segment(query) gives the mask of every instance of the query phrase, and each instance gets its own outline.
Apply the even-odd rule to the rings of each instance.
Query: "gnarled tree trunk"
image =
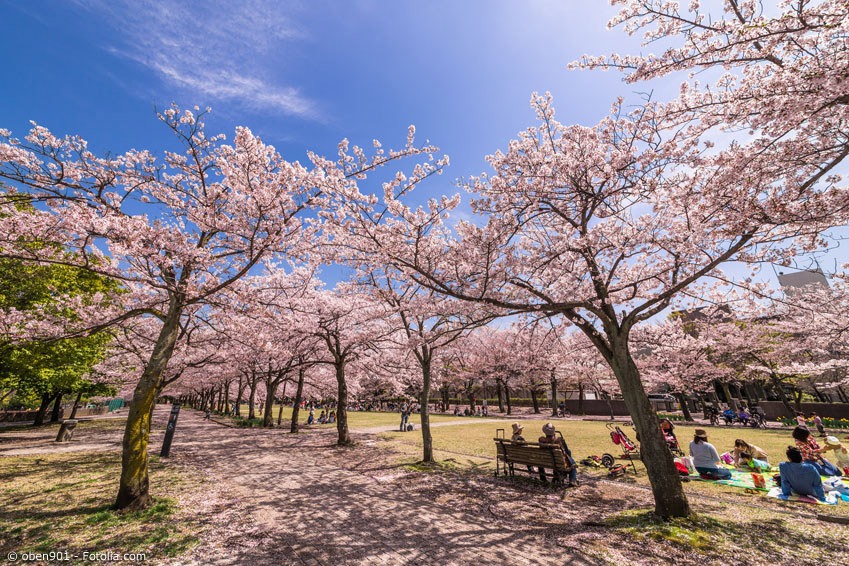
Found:
[[[122,470],[118,492],[114,508],[132,510],[146,507],[150,504],[148,465],[148,448],[151,412],[154,405],[162,375],[173,352],[179,333],[179,321],[181,311],[172,304],[142,375],[135,389],[129,409],[122,445]]]
[[[625,402],[641,440],[641,449],[642,459],[646,467],[655,500],[655,514],[661,517],[684,517],[690,514],[689,505],[672,456],[660,430],[658,418],[641,382],[639,371],[630,353],[627,333],[617,334],[608,331],[611,349],[610,365],[619,383]]]

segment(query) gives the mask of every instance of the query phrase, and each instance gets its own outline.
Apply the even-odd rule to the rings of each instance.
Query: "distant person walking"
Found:
[[[410,406],[406,402],[401,405],[400,411],[401,413],[400,431],[402,432],[406,431],[410,414]]]

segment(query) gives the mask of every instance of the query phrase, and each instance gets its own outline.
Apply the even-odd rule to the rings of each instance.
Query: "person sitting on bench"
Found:
[[[538,443],[541,445],[554,445],[563,451],[567,463],[570,467],[569,474],[569,482],[566,487],[578,487],[576,466],[570,450],[562,436],[559,439],[556,435],[556,430],[554,425],[549,422],[542,427],[543,436],[539,438]],[[541,480],[547,482],[544,468],[540,467],[539,471]],[[558,479],[554,471],[555,476],[554,479]]]

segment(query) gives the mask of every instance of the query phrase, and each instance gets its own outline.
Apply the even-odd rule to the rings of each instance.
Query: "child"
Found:
[[[813,418],[813,421],[818,432],[820,437],[826,437],[825,432],[822,420],[816,413],[811,413],[811,417]]]
[[[838,438],[834,436],[827,436],[825,440],[825,445],[833,451],[833,458],[838,467],[844,469],[849,467],[849,450],[845,447],[842,444]]]
[[[767,472],[770,470],[770,466],[767,462],[754,458],[751,454],[744,452],[739,455],[738,467],[753,471],[757,473]]]

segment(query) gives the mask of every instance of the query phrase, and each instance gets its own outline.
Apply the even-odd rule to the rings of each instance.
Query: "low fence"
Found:
[[[99,415],[106,414],[108,409],[106,406],[98,406],[100,407],[88,408],[78,408],[75,417],[81,417]],[[70,406],[67,410],[70,411]]]
[[[823,417],[839,419],[849,419],[849,404],[843,403],[801,403],[801,411],[807,416],[814,412]],[[774,420],[780,417],[788,416],[787,411],[783,403],[779,401],[760,401],[758,404],[763,410],[767,418]],[[795,404],[790,404],[795,408]]]
[[[26,422],[35,420],[38,410],[24,410],[22,411],[4,411],[0,412],[0,422]]]

